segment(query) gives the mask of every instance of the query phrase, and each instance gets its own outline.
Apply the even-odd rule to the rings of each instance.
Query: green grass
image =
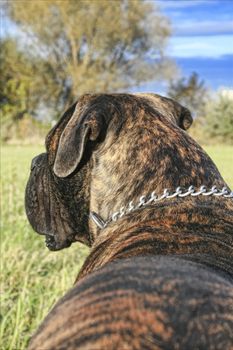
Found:
[[[29,338],[53,304],[62,295],[71,287],[88,251],[87,249],[78,244],[74,244],[68,249],[58,252],[49,252],[45,247],[43,238],[33,232],[27,221],[24,210],[24,191],[29,172],[30,164],[32,157],[43,151],[43,147],[23,147],[9,146],[2,148],[2,171],[1,201],[2,213],[1,244],[1,328],[0,339],[1,349],[8,350],[14,349],[21,350],[25,349]],[[216,163],[225,180],[233,189],[233,147],[227,146],[210,146],[205,148],[207,152]]]
[[[88,251],[79,244],[75,244],[68,249],[56,253],[48,251],[45,247],[43,238],[35,233],[28,224],[25,214],[24,207],[24,191],[29,173],[31,158],[43,151],[43,148],[33,147],[10,147],[2,147],[1,154],[2,165],[1,172],[2,172],[1,201],[2,210],[1,233],[1,315],[0,348],[5,350],[18,349],[25,349],[29,338],[53,304],[61,296],[72,286],[82,263]]]
[[[219,145],[215,145],[213,146],[203,146],[203,147],[217,166],[222,176],[226,182],[230,187],[233,191],[233,146],[228,146],[224,145],[224,146]]]

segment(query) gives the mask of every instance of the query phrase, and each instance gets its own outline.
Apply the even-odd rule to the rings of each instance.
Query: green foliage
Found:
[[[216,99],[211,101],[207,104],[205,112],[206,112],[204,128],[209,137],[214,138],[219,141],[231,144],[233,144],[233,99],[227,96],[225,96],[220,94]]]
[[[195,117],[202,113],[207,100],[207,89],[205,88],[204,81],[199,81],[199,77],[197,73],[193,72],[191,76],[187,79],[183,77],[175,81],[171,81],[170,85],[168,89],[168,96],[176,100],[180,103],[186,107],[192,112]]]
[[[105,92],[127,88],[143,82],[167,76],[171,77],[174,72],[171,67],[165,59],[163,54],[167,39],[171,33],[168,21],[160,12],[155,3],[138,0],[133,1],[127,0],[109,1],[89,0],[85,1],[77,0],[61,1],[55,0],[39,1],[41,0],[27,1],[11,0],[8,4],[8,14],[11,18],[28,37],[29,46],[34,54],[45,62],[44,69],[44,74],[51,83],[43,86],[50,97],[55,96],[54,108],[63,108],[71,103],[77,96],[86,92]],[[148,57],[156,57],[153,63],[149,63]]]
[[[28,78],[31,73],[31,62],[24,54],[17,49],[17,42],[13,39],[5,39],[0,42],[1,51],[0,60],[1,77],[0,84],[0,105],[2,113],[2,123],[11,123],[17,120],[22,119],[25,113],[30,113],[30,110],[33,109],[33,104],[29,97],[31,87]]]
[[[42,90],[38,73],[40,68],[42,68],[42,63],[37,61],[37,59],[30,57],[20,50],[15,39],[10,38],[6,38],[0,41],[1,48],[0,63],[1,74],[0,87],[1,128],[1,140],[6,141],[11,141],[17,139],[24,140],[27,138],[32,138],[36,141],[39,137],[41,133],[40,131],[43,130],[43,135],[48,128],[48,125],[44,125],[33,118],[40,103],[40,98]],[[35,73],[35,67],[37,67],[37,73]]]
[[[168,92],[168,95],[179,102],[190,110],[195,118],[189,133],[200,142],[204,144],[217,143],[226,143],[233,144],[233,98],[229,96],[220,94],[216,97],[210,96],[204,84],[204,81],[200,81],[197,74],[193,73],[188,79],[182,78],[175,82],[171,82]]]
[[[4,143],[13,144],[35,144],[40,145],[44,144],[44,136],[47,134],[51,127],[51,123],[43,123],[34,119],[30,116],[25,113],[22,119],[14,121],[10,120],[6,120],[6,122],[2,122],[1,129],[1,137],[0,141]]]

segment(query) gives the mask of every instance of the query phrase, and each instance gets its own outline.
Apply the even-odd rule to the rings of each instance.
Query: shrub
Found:
[[[204,126],[206,133],[211,139],[213,138],[219,141],[232,144],[233,142],[233,100],[230,96],[219,93],[216,99],[208,102],[205,109]]]

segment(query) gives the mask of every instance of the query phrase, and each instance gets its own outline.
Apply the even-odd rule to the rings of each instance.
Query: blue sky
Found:
[[[189,75],[192,71],[196,71],[209,87],[215,90],[221,87],[233,88],[233,0],[161,0],[156,2],[158,3],[163,13],[169,17],[173,31],[173,35],[168,45],[167,54],[175,58],[184,75]]]

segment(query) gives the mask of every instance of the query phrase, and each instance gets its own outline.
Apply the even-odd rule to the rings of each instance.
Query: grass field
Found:
[[[24,350],[32,333],[54,303],[65,291],[71,287],[79,269],[89,250],[78,244],[74,244],[69,249],[54,253],[47,250],[44,245],[43,238],[35,234],[27,222],[24,210],[24,191],[29,172],[31,158],[41,152],[44,148],[32,147],[23,147],[9,146],[1,148],[1,171],[2,175],[1,196],[2,217],[1,238],[1,312],[0,319],[1,323],[0,346],[2,350]],[[210,146],[205,149],[217,165],[227,183],[233,188],[233,146]]]

